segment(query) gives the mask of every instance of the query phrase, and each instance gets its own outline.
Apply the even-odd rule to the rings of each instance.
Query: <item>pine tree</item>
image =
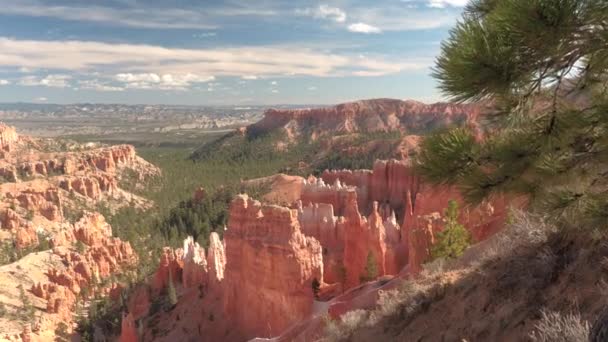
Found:
[[[470,244],[471,238],[470,234],[466,228],[458,222],[459,212],[458,203],[451,199],[445,212],[445,221],[446,223],[444,229],[436,235],[436,242],[431,249],[432,259],[441,258],[447,259],[460,257],[469,246]]]
[[[378,276],[378,271],[377,262],[375,257],[373,253],[370,251],[367,256],[364,276],[360,279],[363,281],[370,281],[376,279]]]
[[[485,129],[492,131],[481,142],[470,128],[457,128],[431,135],[422,143],[417,165],[420,172],[429,180],[436,183],[458,185],[469,202],[475,204],[495,194],[505,193],[523,195],[530,199],[531,209],[549,212],[556,222],[566,227],[604,227],[608,222],[608,94],[608,1],[602,0],[474,0],[466,8],[463,17],[443,44],[434,72],[442,91],[454,100],[462,102],[482,100],[493,108]]]

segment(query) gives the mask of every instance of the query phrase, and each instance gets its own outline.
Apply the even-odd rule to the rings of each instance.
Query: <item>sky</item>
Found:
[[[386,97],[432,102],[443,100],[430,71],[440,50],[440,44],[458,19],[467,0],[338,0],[332,1],[268,0],[0,0],[0,102],[168,104],[193,105],[294,104],[331,104],[360,99]]]

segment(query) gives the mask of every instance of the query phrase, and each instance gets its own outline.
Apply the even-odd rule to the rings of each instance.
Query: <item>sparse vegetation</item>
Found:
[[[75,243],[75,247],[78,253],[80,254],[84,254],[87,248],[87,247],[82,241],[79,240]]]
[[[4,241],[0,243],[0,265],[3,265],[8,264],[14,262],[18,260],[20,256],[18,251],[15,246],[13,241]]]
[[[70,335],[68,332],[68,327],[66,323],[62,322],[60,322],[57,327],[55,331],[56,340],[62,342],[66,342],[70,341]]]
[[[361,277],[360,281],[363,282],[371,281],[377,278],[378,274],[378,270],[376,257],[374,255],[371,251],[369,251],[366,258],[366,263],[364,271],[364,275]]]
[[[552,312],[542,311],[541,315],[541,319],[535,326],[535,328],[530,337],[533,341],[540,342],[583,342],[588,341],[590,328],[589,323],[581,319],[580,315],[575,313],[563,314],[556,312]]]
[[[34,318],[35,312],[35,308],[32,304],[22,284],[19,287],[19,297],[21,302],[22,308],[20,312],[22,321],[23,320],[30,321]]]
[[[357,328],[361,326],[368,318],[368,312],[364,310],[354,310],[346,313],[337,321],[332,320],[327,316],[325,320],[325,337],[327,342],[335,342],[348,340]]]

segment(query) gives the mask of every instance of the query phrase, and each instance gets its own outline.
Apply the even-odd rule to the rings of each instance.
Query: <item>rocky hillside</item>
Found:
[[[480,111],[480,105],[462,105],[447,103],[426,104],[410,100],[405,101],[393,99],[373,99],[341,104],[336,106],[320,108],[284,110],[270,109],[265,112],[262,120],[245,128],[247,133],[253,136],[263,135],[278,130],[283,131],[289,139],[301,137],[314,140],[322,136],[347,134],[367,132],[382,132],[399,131],[410,135],[423,133],[451,125],[476,124]]]
[[[420,102],[388,99],[375,99],[342,104],[331,107],[304,109],[268,109],[263,119],[251,125],[239,129],[200,147],[192,155],[192,159],[200,161],[216,160],[218,156],[227,160],[246,160],[251,159],[262,160],[282,158],[287,166],[274,172],[287,171],[304,175],[311,173],[318,174],[326,169],[339,168],[359,169],[364,168],[371,168],[376,159],[406,158],[415,153],[419,140],[419,136],[440,128],[467,125],[481,134],[480,119],[483,106],[479,104],[469,104],[463,105],[443,103],[431,104],[424,104]]]
[[[149,207],[149,201],[130,192],[147,179],[158,174],[158,169],[137,156],[134,148],[128,145],[112,146],[85,145],[67,141],[34,138],[20,135],[11,127],[0,124],[0,248],[0,278],[2,282],[0,289],[0,339],[15,340],[51,340],[59,333],[69,334],[74,328],[73,323],[77,318],[73,313],[78,303],[84,303],[94,297],[106,296],[118,285],[110,280],[135,265],[137,258],[129,243],[112,237],[112,229],[96,210],[101,205],[112,211],[124,206]]]

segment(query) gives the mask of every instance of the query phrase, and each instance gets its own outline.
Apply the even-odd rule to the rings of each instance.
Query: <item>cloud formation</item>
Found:
[[[463,7],[467,5],[468,1],[469,0],[429,0],[428,6],[430,7],[437,8],[444,8],[448,6],[457,7]]]
[[[118,92],[126,90],[124,87],[110,85],[94,78],[93,80],[80,80],[78,83],[80,89],[84,89],[105,92]]]
[[[369,34],[376,33],[381,33],[382,31],[380,28],[360,22],[361,23],[356,23],[348,25],[348,30],[352,32],[363,33]]]
[[[300,75],[325,77],[332,76],[363,75],[367,74],[380,75],[398,72],[405,69],[425,69],[431,61],[409,60],[390,61],[382,57],[363,59],[350,55],[340,54],[289,45],[204,49],[183,49],[149,45],[125,44],[112,44],[88,41],[44,41],[18,40],[0,37],[0,66],[8,67],[59,70],[89,74],[93,72],[115,75],[122,74],[115,79],[133,87],[150,85],[154,84],[174,88],[203,81],[216,76],[235,76],[253,80],[253,76],[242,75],[271,76]],[[59,79],[49,79],[45,85],[64,86],[68,78],[64,77]],[[25,83],[36,83],[36,78],[30,78]]]
[[[42,78],[35,76],[25,76],[20,79],[18,84],[24,86],[40,86],[56,88],[66,88],[70,86],[69,81],[72,77],[70,75],[52,74]]]
[[[310,16],[319,19],[325,19],[334,21],[338,23],[344,23],[347,17],[346,13],[341,9],[336,7],[332,7],[326,4],[322,4],[315,8],[297,9],[296,13],[301,15]]]
[[[218,27],[221,22],[221,18],[247,16],[272,16],[277,14],[274,10],[255,7],[247,7],[243,5],[213,7],[209,6],[201,8],[178,8],[172,7],[168,8],[156,7],[150,4],[138,7],[132,6],[114,7],[94,5],[54,5],[37,0],[20,0],[18,1],[8,1],[0,6],[0,14],[52,18],[70,21],[76,21],[100,23],[115,26],[154,29],[213,29]]]
[[[204,76],[204,77],[193,74],[178,75],[164,74],[160,75],[155,73],[141,73],[137,74],[129,73],[121,73],[114,76],[118,82],[124,83],[126,88],[137,89],[152,89],[175,90],[187,90],[192,84],[209,82],[214,80],[215,76]]]

